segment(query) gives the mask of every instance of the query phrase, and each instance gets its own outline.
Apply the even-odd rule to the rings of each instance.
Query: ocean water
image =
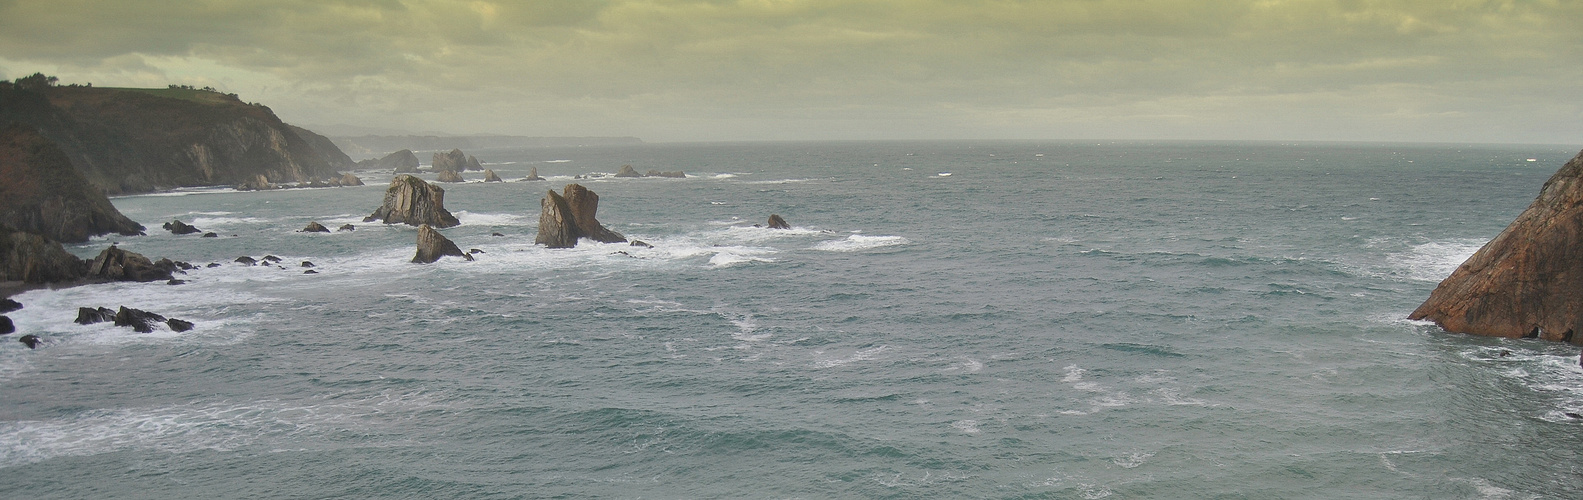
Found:
[[[0,498],[1576,498],[1583,494],[1582,448],[1583,375],[1575,345],[1457,335],[1404,319],[1453,268],[1512,220],[1574,150],[1557,146],[1223,143],[853,142],[849,143],[666,144],[623,147],[469,150],[510,182],[447,184],[446,205],[464,224],[442,232],[478,258],[411,265],[415,228],[360,222],[380,204],[389,173],[359,172],[367,187],[254,192],[198,190],[114,199],[119,210],[151,228],[147,236],[100,238],[70,250],[89,257],[113,241],[139,254],[221,266],[190,271],[183,285],[120,283],[23,293],[14,322],[51,343],[30,351],[9,336],[0,345]],[[601,222],[654,248],[588,243],[563,251],[533,245],[541,196],[576,181],[599,193]],[[72,324],[77,308],[123,305],[193,321],[198,328],[182,333]],[[575,174],[612,173],[622,166],[688,172],[688,179],[572,179]],[[223,237],[174,236],[158,227],[176,218]],[[310,221],[357,231],[325,234],[296,233]],[[282,256],[280,266],[245,267],[233,258]],[[795,226],[785,232],[755,227],[774,212]],[[549,181],[519,181],[532,166]]]

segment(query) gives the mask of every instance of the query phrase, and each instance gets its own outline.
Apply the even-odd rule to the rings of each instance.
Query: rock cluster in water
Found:
[[[381,221],[386,224],[402,223],[414,226],[426,224],[439,228],[456,226],[461,223],[443,207],[444,190],[411,175],[398,175],[389,185],[382,205],[372,214],[364,219],[364,222]]]
[[[651,169],[644,174],[640,174],[630,165],[623,165],[613,177],[629,178],[650,177],[685,178],[684,172],[680,171],[662,171]]]
[[[1536,200],[1504,230],[1443,280],[1424,303],[1411,313],[1409,319],[1433,321],[1447,331],[1508,338],[1533,337],[1583,344],[1583,335],[1575,335],[1583,326],[1583,152],[1568,162],[1546,182]]]
[[[597,221],[598,195],[578,184],[569,184],[563,188],[563,195],[550,190],[541,201],[541,216],[538,233],[535,242],[551,248],[570,248],[575,246],[578,239],[586,238],[605,243],[627,242],[626,238],[620,234],[605,228]]]

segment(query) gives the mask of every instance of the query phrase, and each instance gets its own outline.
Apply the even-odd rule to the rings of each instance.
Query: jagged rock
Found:
[[[257,260],[249,256],[242,256],[235,259],[234,262],[243,264],[249,266],[254,266],[258,264]]]
[[[498,232],[495,232],[491,233],[492,238],[493,237],[501,237],[506,236],[503,234]]]
[[[83,261],[65,250],[59,243],[39,235],[15,230],[0,223],[0,281],[19,281],[36,284],[69,281],[83,277],[84,271]]]
[[[75,323],[82,325],[86,325],[109,321],[113,321],[116,315],[116,311],[104,307],[96,308],[80,307]]]
[[[52,141],[25,125],[14,124],[0,128],[0,221],[18,230],[38,234],[55,241],[74,243],[85,242],[92,236],[114,233],[129,236],[142,234],[143,226],[127,218],[116,209],[102,191],[92,185],[73,165],[65,152]]]
[[[241,191],[272,190],[281,188],[268,180],[266,176],[262,174],[258,174],[239,184],[234,189]]]
[[[530,171],[527,177],[524,178],[524,180],[529,181],[541,181],[545,180],[544,178],[539,176],[536,165],[535,167],[530,167]]]
[[[632,240],[629,245],[631,246],[647,248],[652,248],[654,246],[641,240]]]
[[[317,267],[312,262],[308,261],[302,261],[299,267],[309,268],[313,267]]]
[[[642,177],[642,175],[635,171],[631,165],[623,165],[620,169],[614,176],[615,177],[629,178]]]
[[[166,321],[167,326],[173,331],[178,332],[184,332],[192,330],[195,327],[193,323],[183,320],[171,318]]]
[[[485,176],[484,182],[504,182],[492,169],[487,169],[483,171]]]
[[[378,159],[368,159],[357,162],[358,167],[362,169],[375,169],[379,170],[390,169],[396,174],[416,173],[420,164],[418,157],[409,149],[402,149]]]
[[[546,195],[541,201],[541,217],[538,225],[539,229],[535,240],[535,244],[542,244],[550,248],[571,248],[575,246],[578,235],[570,209],[564,197],[552,191],[548,191]]]
[[[0,298],[0,313],[6,313],[22,309],[23,305],[9,298]]]
[[[767,223],[767,227],[773,229],[791,229],[791,226],[780,216],[776,214],[772,214],[769,218]]]
[[[316,221],[312,221],[303,229],[298,232],[321,232],[326,233],[330,232],[330,230]]]
[[[563,195],[571,211],[578,233],[579,237],[586,238],[605,243],[619,243],[628,241],[623,235],[605,228],[596,218],[599,198],[595,193],[578,184],[569,184],[563,188]]]
[[[0,314],[0,335],[4,335],[14,333],[16,329],[13,322],[9,317]]]
[[[179,220],[175,220],[163,224],[163,228],[176,235],[182,235],[202,232],[201,230],[193,226],[186,224]]]
[[[153,324],[166,322],[166,318],[161,315],[141,310],[121,306],[114,316],[114,322],[115,326],[129,326],[139,333],[151,333],[154,329]]]
[[[336,232],[346,232],[355,231],[356,227],[352,224],[345,224],[338,228]]]
[[[474,170],[485,170],[480,161],[474,156],[468,154],[467,159],[467,168]]]
[[[568,184],[563,190],[564,196],[550,191],[541,202],[542,211],[536,243],[545,245],[551,248],[573,248],[578,238],[587,238],[606,243],[627,242],[625,237],[602,226],[596,218],[598,203],[598,195],[578,184]]]
[[[417,252],[411,263],[432,263],[444,256],[458,256],[470,261],[474,260],[472,256],[461,251],[455,243],[446,238],[433,228],[426,224],[419,226],[417,238]]]
[[[473,255],[486,253],[486,252],[480,249],[474,248],[472,249],[471,249],[467,252],[469,255]]]
[[[382,221],[387,224],[403,223],[415,226],[426,224],[439,228],[445,228],[459,225],[459,221],[449,212],[445,210],[443,204],[444,190],[440,187],[429,184],[418,178],[410,175],[401,175],[392,180],[384,198],[382,206],[369,216],[365,218],[364,222]]]
[[[438,173],[436,181],[441,182],[448,182],[452,183],[463,182],[466,180],[457,172],[452,170],[442,170]]]
[[[651,169],[645,175],[645,177],[654,177],[677,178],[686,178],[684,172],[680,171],[662,171]]]
[[[272,255],[266,255],[260,259],[260,262],[267,263],[280,263],[283,259],[279,257]]]
[[[467,156],[459,149],[452,149],[451,151],[442,153],[438,152],[433,154],[431,165],[433,170],[442,172],[448,170],[457,172],[464,171],[468,168]]]
[[[108,280],[145,282],[170,280],[175,267],[173,262],[163,258],[158,264],[139,254],[119,249],[116,245],[112,245],[100,253],[90,264],[87,273],[88,277]]]
[[[1426,301],[1410,314],[1409,318],[1431,320],[1448,331],[1509,338],[1530,337],[1583,344],[1583,335],[1573,335],[1583,327],[1583,246],[1577,242],[1583,241],[1583,152],[1557,171],[1544,185],[1536,200],[1504,230],[1480,249],[1437,286]]]
[[[18,341],[24,344],[30,349],[36,349],[36,347],[45,343],[44,340],[36,335],[28,334],[30,335],[25,335],[19,338]]]
[[[221,264],[217,263],[210,263],[205,267],[210,268],[222,267],[221,266]]]
[[[217,234],[213,232],[206,232],[200,237],[205,238],[218,238]]]

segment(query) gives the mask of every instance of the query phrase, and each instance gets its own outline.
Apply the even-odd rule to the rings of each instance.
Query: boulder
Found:
[[[635,171],[631,165],[623,165],[618,172],[614,175],[615,177],[630,178],[642,177],[642,175]]]
[[[467,169],[476,170],[485,170],[480,161],[474,156],[468,154],[467,159]]]
[[[0,314],[0,335],[4,335],[14,333],[16,329],[13,322],[9,317]]]
[[[651,169],[645,175],[645,177],[654,177],[677,178],[686,178],[684,172],[680,171],[662,171]]]
[[[88,277],[116,281],[136,281],[141,282],[173,280],[172,274],[176,267],[172,261],[164,259],[156,263],[139,254],[119,249],[116,245],[112,245],[100,253],[89,265],[87,273]]]
[[[524,180],[529,181],[541,181],[545,180],[544,178],[539,176],[536,166],[534,167],[530,167],[530,171],[527,177],[524,178]]]
[[[260,259],[261,262],[266,263],[280,263],[283,259],[279,257],[272,255],[266,255]]]
[[[9,298],[0,298],[0,313],[6,313],[22,309],[23,305]]]
[[[1583,246],[1577,242],[1583,241],[1583,152],[1568,162],[1545,183],[1535,201],[1504,230],[1475,253],[1438,285],[1426,301],[1410,314],[1409,319],[1432,321],[1447,331],[1510,338],[1530,337],[1583,344],[1583,335],[1573,335],[1583,327]]]
[[[361,169],[390,170],[395,174],[416,173],[420,164],[418,157],[410,149],[402,149],[378,159],[367,159],[357,162],[357,166]]]
[[[218,238],[218,234],[217,234],[213,232],[206,232],[200,237],[205,238]]]
[[[79,307],[78,316],[74,322],[81,325],[86,325],[109,321],[113,321],[116,317],[117,311],[102,307],[97,308]]]
[[[19,338],[18,341],[24,344],[30,349],[36,349],[36,347],[44,343],[44,340],[36,335],[30,335],[25,335]]]
[[[773,229],[791,229],[791,226],[780,216],[776,214],[772,214],[767,221],[767,227]]]
[[[171,222],[163,223],[163,228],[176,235],[182,235],[203,232],[199,229],[176,219]]]
[[[504,182],[492,169],[487,169],[483,171],[485,177],[484,182]]]
[[[598,195],[578,184],[569,184],[563,189],[564,195],[558,195],[551,190],[541,202],[541,216],[536,243],[545,245],[551,248],[567,248],[574,247],[578,238],[587,238],[606,243],[627,242],[626,238],[620,234],[603,227],[596,219]]]
[[[474,260],[470,255],[461,251],[455,243],[446,238],[431,226],[425,224],[419,226],[417,238],[417,252],[411,263],[432,263],[444,256],[458,256],[470,261]]]
[[[188,321],[172,318],[171,318],[166,321],[167,326],[173,331],[178,332],[183,332],[191,330],[194,328],[194,324]]]
[[[350,173],[345,173],[339,177],[331,180],[329,184],[336,186],[361,186],[365,183],[357,176]]]
[[[629,246],[639,247],[646,248],[653,248],[653,245],[648,243],[641,240],[632,240],[629,244]]]
[[[449,212],[445,210],[443,204],[444,190],[411,175],[400,175],[391,181],[386,193],[383,204],[372,214],[364,219],[365,222],[381,221],[386,224],[404,223],[415,226],[426,224],[439,228],[453,227],[461,223]]]
[[[242,191],[270,190],[279,189],[279,186],[269,181],[266,176],[262,174],[258,174],[235,186],[235,190]]]
[[[345,224],[337,229],[337,232],[346,232],[355,231],[356,227],[352,224],[348,223],[349,224]]]
[[[330,232],[330,230],[316,221],[312,221],[303,229],[298,232],[321,232],[326,233]]]
[[[0,281],[18,281],[37,284],[76,280],[84,276],[85,269],[84,262],[64,249],[61,244],[39,235],[15,230],[0,223]]]
[[[437,152],[433,154],[431,166],[434,171],[454,171],[458,172],[467,170],[468,165],[467,156],[459,149],[455,149],[444,153]]]
[[[166,322],[166,318],[161,315],[141,310],[121,306],[115,315],[113,319],[115,326],[128,326],[140,333],[151,333],[154,329],[154,324]]]
[[[311,261],[302,261],[299,267],[309,268],[316,267]]]
[[[464,182],[465,180],[458,172],[451,170],[442,170],[438,173],[436,181],[441,182],[448,182],[453,183]]]
[[[249,266],[254,266],[258,264],[257,260],[249,256],[242,256],[235,259],[234,262],[243,264]]]
[[[14,124],[0,128],[0,220],[18,230],[41,235],[55,241],[71,243],[86,242],[92,236],[115,233],[127,236],[141,235],[144,227],[121,214],[100,189],[95,187],[75,168],[65,152],[52,141],[28,126]]]

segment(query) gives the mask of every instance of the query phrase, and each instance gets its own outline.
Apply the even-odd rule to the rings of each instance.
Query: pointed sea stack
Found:
[[[442,153],[437,152],[433,154],[431,165],[433,170],[438,171],[465,171],[468,167],[467,156],[459,149],[454,149],[448,152]]]
[[[782,217],[777,214],[772,214],[767,221],[767,227],[773,229],[791,229],[791,226]]]
[[[459,225],[459,221],[443,207],[444,190],[411,175],[399,175],[391,181],[381,207],[363,220],[366,222],[381,221],[386,224],[404,223],[415,226],[426,224],[439,228],[444,228]]]
[[[1573,335],[1583,328],[1583,243],[1583,178],[1583,152],[1566,164],[1546,182],[1536,200],[1504,230],[1460,266],[1433,291],[1429,298],[1410,315],[1409,319],[1433,321],[1447,331],[1510,338],[1537,338],[1583,344],[1583,335]]]
[[[484,169],[484,175],[485,177],[484,182],[503,182],[503,179],[498,176],[492,169]]]
[[[605,243],[619,243],[628,241],[623,235],[607,229],[600,224],[596,217],[599,199],[597,194],[578,184],[569,184],[563,188],[563,196],[571,210],[572,217],[579,237],[586,238]]]
[[[529,181],[541,181],[545,180],[544,178],[539,176],[536,166],[534,167],[530,167],[530,171],[527,177],[524,178],[524,180]]]
[[[571,248],[575,246],[577,238],[577,234],[571,214],[571,210],[564,197],[550,190],[541,201],[541,217],[538,225],[539,229],[535,240],[535,244],[542,244],[550,248]]]
[[[466,168],[474,170],[485,170],[480,161],[474,156],[468,154]]]
[[[419,226],[417,238],[417,252],[411,263],[432,263],[444,256],[458,256],[470,261],[474,260],[472,256],[461,251],[458,246],[427,224]]]
[[[568,184],[563,190],[565,196],[549,191],[541,202],[542,210],[536,243],[545,245],[551,248],[569,248],[575,246],[577,238],[587,238],[606,243],[627,242],[626,237],[603,227],[596,219],[598,195],[578,184]]]

